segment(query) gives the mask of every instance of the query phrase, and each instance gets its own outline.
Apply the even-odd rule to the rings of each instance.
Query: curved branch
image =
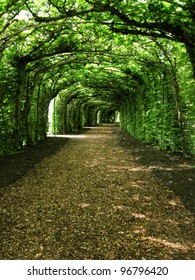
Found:
[[[120,33],[126,35],[130,34],[133,35],[139,35],[148,37],[163,38],[168,39],[174,41],[180,41],[180,40],[171,34],[166,34],[165,32],[161,31],[149,31],[151,30],[144,31],[137,29],[133,29],[133,30],[126,28],[117,28],[111,27],[111,30],[115,33]]]
[[[125,29],[111,29],[114,31],[119,33],[120,32],[124,34],[133,34],[145,36],[151,36],[165,38],[182,42],[184,42],[185,38],[182,28],[178,25],[173,25],[167,22],[160,21],[152,22],[149,23],[145,21],[144,22],[140,22],[133,19],[131,19],[125,14],[121,12],[114,7],[108,6],[106,6],[108,11],[113,15],[118,17],[123,23],[127,24],[127,26],[135,28],[133,30]]]
[[[27,8],[32,15],[35,20],[35,21],[40,22],[47,22],[57,21],[68,18],[72,17],[77,16],[85,15],[91,12],[100,12],[105,10],[101,7],[94,7],[90,9],[83,10],[78,11],[74,9],[75,10],[70,10],[58,16],[54,17],[40,17],[35,13],[32,10],[29,6],[27,2],[26,4]]]

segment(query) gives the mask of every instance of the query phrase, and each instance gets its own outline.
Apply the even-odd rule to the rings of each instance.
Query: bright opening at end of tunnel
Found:
[[[102,124],[119,123],[120,119],[120,112],[116,108],[112,108],[112,104],[100,103],[90,103],[90,105],[83,103],[81,106],[77,104],[83,101],[79,98],[74,100],[72,104],[72,99],[67,102],[58,95],[51,100],[48,109],[48,123],[47,136],[54,136],[70,138],[84,138],[84,136],[75,135],[75,132],[79,131],[82,128],[88,128],[90,129],[98,125]]]

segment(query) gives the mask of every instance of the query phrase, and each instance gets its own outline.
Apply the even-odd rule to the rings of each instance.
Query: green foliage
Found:
[[[65,1],[58,0],[26,1],[12,1],[4,0],[1,5],[0,54],[1,63],[0,80],[0,154],[12,152],[26,145],[31,145],[44,140],[48,129],[48,109],[50,101],[55,97],[55,108],[53,114],[53,133],[64,133],[77,130],[86,125],[92,125],[103,122],[109,122],[115,119],[116,112],[120,112],[120,125],[138,139],[162,148],[168,148],[176,152],[195,155],[195,129],[194,124],[195,108],[193,70],[195,64],[194,55],[193,3],[189,1],[134,1],[97,1],[93,0]]]

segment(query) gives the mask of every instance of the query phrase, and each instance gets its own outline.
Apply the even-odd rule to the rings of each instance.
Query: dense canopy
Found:
[[[1,0],[0,15],[0,58],[1,62],[0,79],[0,155],[16,151],[45,139],[48,131],[60,134],[75,131],[84,126],[105,122],[114,122],[120,115],[120,125],[132,135],[140,140],[162,148],[167,148],[185,155],[195,155],[195,101],[194,88],[195,66],[195,2],[191,0],[173,0],[169,1],[143,0],[134,1],[130,0],[76,0]],[[52,122],[48,124],[48,113],[51,103],[53,107],[52,114]]]

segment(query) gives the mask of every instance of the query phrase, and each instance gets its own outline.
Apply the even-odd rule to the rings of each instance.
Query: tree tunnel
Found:
[[[33,145],[46,139],[47,133],[62,134],[76,131],[83,127],[119,120],[120,126],[134,137],[149,144],[185,155],[195,155],[195,133],[194,56],[194,40],[195,36],[194,23],[194,4],[190,1],[124,1],[99,1],[95,0],[85,1],[49,1],[45,0],[29,1],[12,1],[4,0],[1,13],[0,46],[1,69],[0,76],[0,154],[2,155],[20,150],[25,146]],[[53,106],[52,116],[48,122],[49,104],[53,99]]]

